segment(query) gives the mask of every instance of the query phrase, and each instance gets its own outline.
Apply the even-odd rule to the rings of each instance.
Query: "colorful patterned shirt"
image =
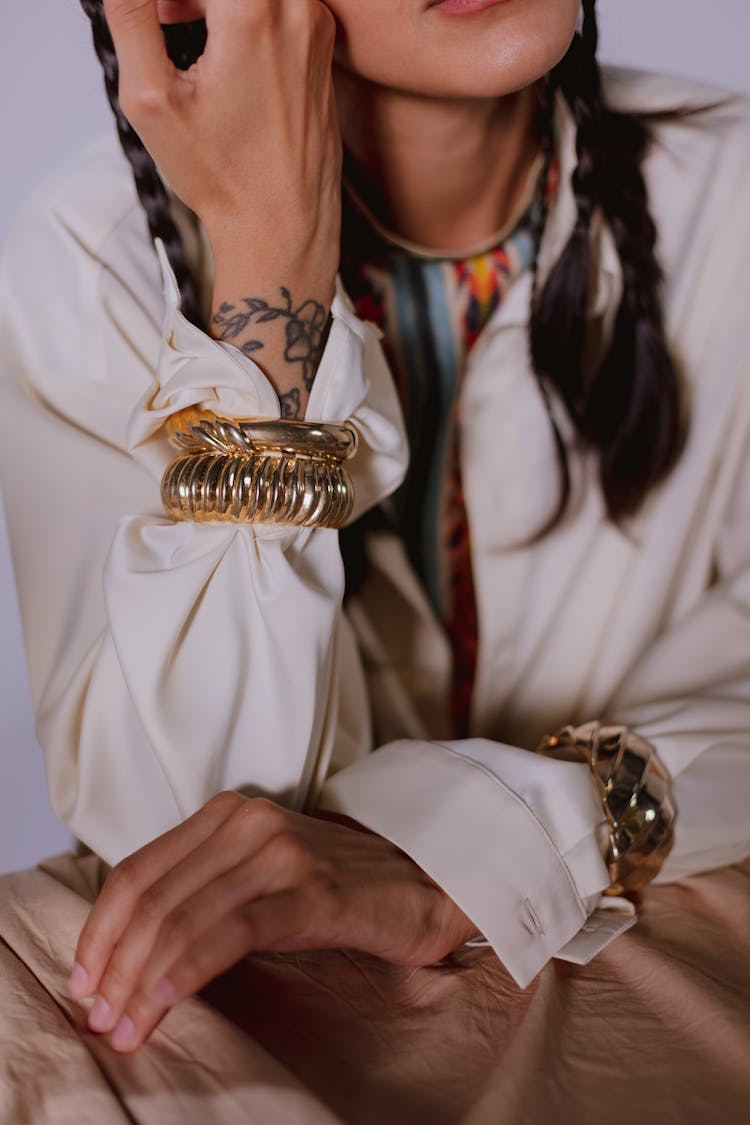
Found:
[[[395,379],[404,414],[410,448],[410,466],[404,482],[393,498],[395,520],[434,610],[446,627],[454,657],[452,716],[456,737],[467,734],[478,647],[478,623],[471,562],[471,546],[461,472],[461,421],[457,403],[467,358],[482,330],[515,281],[533,262],[534,203],[528,207],[514,229],[496,244],[468,256],[439,256],[406,246],[381,228],[352,191],[345,192],[342,276],[359,316],[375,323],[383,333],[383,347]]]

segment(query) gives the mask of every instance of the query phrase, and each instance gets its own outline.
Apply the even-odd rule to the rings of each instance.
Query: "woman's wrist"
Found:
[[[230,252],[214,252],[215,276],[210,331],[214,338],[230,343],[254,360],[267,376],[279,396],[283,417],[302,418],[327,338],[337,265],[333,255],[312,254],[306,259],[284,255],[280,249],[268,263],[253,252],[238,254],[236,244]]]

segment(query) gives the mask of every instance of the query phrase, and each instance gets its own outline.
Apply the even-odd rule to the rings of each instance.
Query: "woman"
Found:
[[[92,150],[18,226],[2,275],[6,499],[40,731],[55,809],[84,843],[116,867],[82,932],[71,984],[75,996],[96,996],[89,1025],[126,1053],[143,1044],[166,1010],[252,951],[355,948],[404,965],[428,965],[483,935],[521,988],[555,955],[584,961],[632,923],[633,907],[616,892],[736,862],[750,851],[747,814],[750,725],[750,387],[742,276],[749,229],[747,108],[641,76],[611,75],[601,92],[593,1],[565,0],[389,0],[374,7],[350,0],[87,1],[131,172],[109,144]],[[619,863],[602,804],[583,754],[652,755],[646,778],[654,835]],[[302,474],[289,434],[328,478],[302,502],[282,474],[273,489],[262,476],[269,463]],[[205,474],[234,458],[253,469],[253,497],[225,473],[220,497]],[[565,724],[604,722],[547,740],[572,743],[569,759],[528,753]],[[343,610],[344,572],[336,527],[347,521],[349,595]],[[323,427],[277,430],[237,419],[312,421]],[[206,51],[200,25],[162,35],[161,26],[207,18]],[[38,329],[39,283],[50,318]],[[328,461],[309,442],[333,441]]]

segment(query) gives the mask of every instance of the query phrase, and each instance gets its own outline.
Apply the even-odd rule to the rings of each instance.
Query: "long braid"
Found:
[[[553,87],[551,82],[547,82],[538,116],[537,127],[543,160],[537,200],[534,210],[531,234],[534,251],[532,270],[532,309],[537,308],[539,287],[539,257],[541,245],[548,218],[550,201],[549,184],[550,173],[555,154],[553,114],[554,110]],[[532,353],[532,365],[536,375],[543,403],[551,426],[560,475],[560,482],[558,504],[542,527],[532,536],[527,545],[540,541],[559,521],[569,502],[572,489],[570,465],[563,437],[555,415],[549,382],[539,374],[543,369],[543,359],[533,351],[546,343],[545,337],[530,331],[530,345]]]
[[[531,355],[541,386],[557,389],[583,442],[599,452],[601,485],[609,515],[616,522],[636,511],[651,488],[665,478],[681,452],[685,437],[679,379],[665,340],[660,297],[662,275],[655,253],[657,231],[650,212],[641,164],[651,136],[646,123],[636,117],[611,111],[603,102],[596,54],[598,35],[594,0],[583,0],[583,27],[551,78],[571,106],[577,126],[577,166],[571,180],[577,208],[576,224],[568,243],[533,306],[530,331]],[[622,267],[623,295],[609,349],[597,368],[587,369],[586,313],[591,279],[591,224],[598,207],[611,230]],[[561,504],[546,529],[558,521],[566,505],[570,488],[565,484]]]
[[[132,168],[137,192],[145,213],[152,238],[162,240],[180,288],[183,314],[199,327],[203,327],[198,285],[188,266],[182,240],[170,212],[168,194],[152,159],[122,111],[119,101],[119,71],[117,59],[101,0],[81,0],[83,9],[91,21],[94,46],[103,70],[107,96],[115,118],[122,148]],[[164,30],[169,56],[176,65],[186,70],[201,53],[205,44],[205,24],[200,21],[190,25],[178,25]]]

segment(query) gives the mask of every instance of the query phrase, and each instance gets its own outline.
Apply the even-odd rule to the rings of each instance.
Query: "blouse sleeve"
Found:
[[[560,762],[500,743],[471,739],[447,744],[407,741],[392,743],[330,777],[321,795],[321,807],[344,813],[392,841],[414,859],[475,922],[519,985],[525,987],[553,955],[585,963],[632,922],[625,899],[600,898],[610,879],[596,842],[603,815],[585,764]],[[690,617],[663,635],[639,665],[607,720],[626,724],[653,743],[671,773],[677,815],[674,845],[656,881],[670,881],[740,860],[750,853],[750,554],[731,578],[711,589]],[[741,533],[746,538],[750,522],[750,508],[745,507]]]
[[[259,367],[235,348],[215,341],[181,316],[176,282],[160,246],[161,275],[138,208],[129,201],[117,217],[93,201],[91,217],[64,198],[30,206],[11,234],[0,268],[0,353],[3,432],[0,467],[38,728],[54,810],[79,838],[111,864],[194,811],[219,788],[235,788],[302,808],[310,778],[329,754],[335,726],[339,620],[344,575],[335,531],[252,525],[174,523],[163,516],[159,480],[172,455],[162,425],[171,413],[195,403],[232,416],[280,417],[279,399]],[[331,330],[310,399],[308,416],[323,421],[353,420],[361,440],[351,467],[357,498],[354,516],[392,491],[403,475],[405,442],[395,393],[371,329],[355,317],[340,286],[333,301]]]
[[[602,813],[585,764],[554,761],[502,743],[471,739],[447,744],[407,741],[387,745],[330,778],[321,796],[321,806],[347,814],[401,847],[454,899],[481,930],[518,984],[525,987],[552,956],[586,962],[634,920],[615,916],[627,907],[624,899],[600,898],[610,879],[596,844]],[[655,881],[666,882],[739,861],[750,853],[750,397],[745,358],[727,458],[739,466],[726,495],[717,505],[723,514],[714,542],[714,580],[689,612],[655,639],[620,687],[606,714],[569,716],[576,723],[595,719],[628,726],[653,743],[670,772],[677,814],[674,845]]]
[[[678,815],[675,844],[654,882],[665,882],[742,860],[750,851],[750,400],[746,395],[744,419],[738,418],[746,445],[717,539],[714,566],[719,577],[689,613],[661,635],[622,685],[613,704],[613,715],[652,741],[671,773]]]

